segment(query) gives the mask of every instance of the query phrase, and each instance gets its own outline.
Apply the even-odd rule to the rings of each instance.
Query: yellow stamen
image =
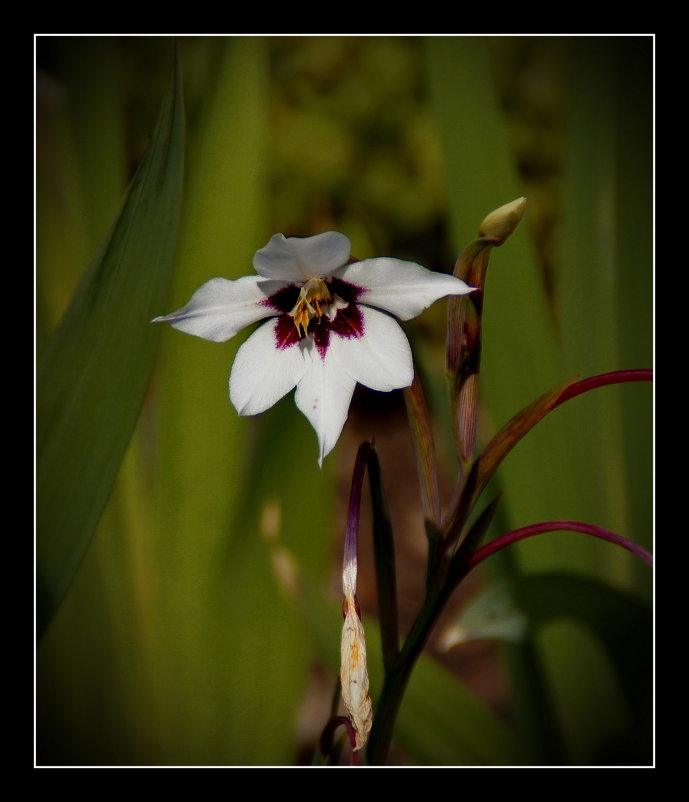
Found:
[[[301,288],[299,297],[291,314],[300,337],[306,336],[309,324],[314,317],[320,319],[325,312],[325,307],[332,301],[332,297],[324,281],[319,278],[311,278]]]

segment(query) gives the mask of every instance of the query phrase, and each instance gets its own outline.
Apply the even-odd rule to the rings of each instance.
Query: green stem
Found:
[[[370,734],[367,755],[369,765],[384,765],[391,745],[395,722],[411,673],[446,602],[448,594],[444,589],[439,589],[429,592],[406,639],[398,660],[386,673],[382,690],[376,706],[373,726]]]
[[[372,506],[374,559],[379,612],[381,644],[384,668],[386,672],[397,662],[399,655],[399,632],[394,541],[391,521],[388,513],[379,461],[373,445],[368,455],[368,472]]]

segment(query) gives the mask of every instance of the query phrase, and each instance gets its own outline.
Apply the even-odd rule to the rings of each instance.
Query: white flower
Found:
[[[413,378],[413,363],[408,339],[392,315],[404,321],[416,316],[442,296],[467,294],[472,288],[453,276],[430,271],[414,263],[390,258],[374,258],[350,263],[350,243],[347,237],[334,231],[306,238],[287,238],[278,233],[254,256],[255,275],[233,280],[215,277],[201,286],[182,309],[154,320],[170,322],[174,328],[215,342],[225,342],[246,326],[269,317],[239,348],[230,376],[230,398],[240,415],[253,415],[265,411],[296,387],[295,402],[317,432],[320,450],[319,465],[336,444],[347,417],[351,398],[357,382],[377,391],[390,391],[411,385]]]

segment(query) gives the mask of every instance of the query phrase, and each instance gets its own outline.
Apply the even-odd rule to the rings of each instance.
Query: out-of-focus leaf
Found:
[[[650,189],[649,94],[637,93],[636,86],[648,87],[652,43],[610,38],[579,38],[548,43],[565,62],[565,138],[562,201],[562,273],[556,272],[555,313],[565,312],[555,320],[547,300],[536,251],[528,240],[529,215],[508,243],[490,256],[484,309],[481,390],[484,430],[498,428],[534,398],[574,373],[585,375],[648,365],[650,308],[648,242]],[[505,526],[510,529],[541,520],[571,519],[593,522],[648,546],[650,473],[640,466],[650,466],[650,416],[642,403],[624,402],[617,408],[605,398],[649,398],[649,388],[625,387],[588,394],[548,416],[514,447],[495,475],[504,494]],[[495,42],[476,37],[434,37],[427,42],[436,109],[447,155],[448,196],[456,250],[475,238],[475,225],[497,203],[527,192],[517,184],[517,171],[487,54]],[[596,667],[585,660],[576,632],[558,633],[559,622],[550,625],[540,652],[549,685],[571,686],[585,678],[590,691],[580,704],[558,707],[560,731],[567,730],[570,760],[595,750],[595,720],[604,717],[604,683],[597,688]],[[602,545],[587,537],[577,544],[557,535],[521,544],[514,550],[515,564],[525,571],[567,570],[626,586],[635,581],[648,593],[648,573],[637,575],[625,553],[603,553]],[[628,137],[620,121],[636,118],[646,134]],[[626,279],[626,263],[633,250],[639,263]],[[646,532],[639,536],[630,530],[639,521]],[[542,711],[546,717],[552,709],[544,697]],[[631,70],[642,78],[627,82]]]
[[[332,554],[334,500],[328,462],[322,472],[317,465],[317,438],[290,396],[258,418],[239,417],[228,399],[227,381],[237,343],[210,343],[162,328],[161,364],[116,490],[69,594],[41,645],[39,757],[62,764],[199,765],[289,765],[297,761],[301,722],[299,711],[312,660],[311,636],[299,605],[301,576],[315,577],[320,584]],[[268,57],[265,39],[222,37],[181,42],[183,65],[195,64],[197,94],[189,120],[188,176],[174,285],[169,300],[160,302],[156,315],[182,304],[199,285],[216,274],[232,278],[251,272],[252,255],[270,236],[266,198]]]
[[[590,375],[614,369],[647,368],[652,364],[653,259],[652,254],[652,39],[643,37],[570,40],[565,48],[569,103],[563,191],[562,259],[559,288],[562,364],[568,370]],[[567,434],[566,458],[573,474],[567,517],[594,522],[652,549],[652,386],[647,384],[613,387],[580,397],[557,413],[557,423]],[[554,623],[541,640],[541,651],[573,760],[593,760],[602,742],[597,733],[612,716],[604,702],[611,697],[604,681],[596,688],[590,647],[576,649],[577,632]],[[522,555],[531,569],[581,572],[650,597],[652,585],[647,567],[622,550],[603,550],[588,537],[580,544],[560,542],[544,543],[542,538],[524,548]],[[583,696],[573,695],[583,675],[592,683]],[[566,504],[560,501],[560,516]]]
[[[510,586],[518,607],[527,615],[531,626],[536,628],[547,622],[560,618],[570,618],[584,623],[597,635],[613,661],[631,708],[640,713],[650,712],[652,671],[652,613],[649,605],[630,594],[622,592],[598,581],[564,573],[535,574],[512,581]]]
[[[41,37],[35,42],[38,65],[36,92],[36,308],[38,355],[40,360],[43,347],[64,313],[91,258],[118,209],[127,183],[124,134],[123,96],[121,78],[121,62],[115,40],[108,37]]]
[[[421,765],[458,766],[494,766],[519,765],[525,760],[514,733],[471,691],[454,676],[431,658],[424,656],[419,661],[412,676],[400,710],[394,740]]]
[[[69,303],[79,280],[93,252],[89,246],[88,227],[85,219],[83,195],[64,89],[51,74],[38,72],[36,91],[36,308],[38,356]]]
[[[173,263],[182,192],[184,153],[184,132],[181,81],[176,63],[150,150],[138,170],[119,215],[93,261],[48,348],[39,369],[37,396],[37,560],[39,599],[39,630],[44,630],[64,596],[105,505],[136,420],[151,369],[158,335],[148,323],[165,298]]]
[[[508,581],[498,581],[490,585],[463,608],[456,620],[447,630],[443,643],[447,649],[458,643],[484,638],[523,640],[527,626],[533,630],[552,620],[566,618],[578,620],[595,632],[609,653],[627,693],[628,704],[641,711],[649,709],[650,696],[643,697],[637,692],[644,687],[650,689],[652,662],[651,646],[652,624],[650,607],[637,598],[596,581],[563,573],[553,574],[537,574]]]
[[[595,634],[597,642],[586,645],[587,653],[599,662],[603,653],[609,661],[613,677],[610,693],[616,698],[606,700],[606,707],[616,708],[616,715],[605,721],[609,739],[621,738],[637,759],[648,762],[652,759],[650,742],[652,701],[652,619],[650,607],[634,596],[617,590],[597,581],[564,573],[532,575],[492,584],[464,607],[457,619],[443,633],[443,644],[447,649],[473,639],[490,638],[519,642],[542,631],[545,625],[564,620]],[[586,693],[589,683],[585,673],[580,675],[580,687],[574,687],[571,692],[574,698]]]
[[[570,78],[571,120],[568,130],[563,203],[562,263],[559,288],[563,362],[567,370],[593,376],[613,369],[651,368],[653,356],[652,149],[652,42],[649,38],[611,39],[568,41],[566,52]],[[563,424],[569,427],[568,458],[576,469],[578,490],[588,501],[592,522],[599,523],[651,549],[652,516],[652,387],[627,385],[600,391],[577,400],[563,416]],[[637,581],[639,590],[648,591],[646,571],[630,556],[621,553],[605,554],[596,549],[600,575],[610,575],[621,588]]]
[[[159,750],[167,762],[188,764],[283,765],[295,762],[295,712],[308,675],[310,653],[302,619],[294,611],[289,588],[301,573],[318,574],[331,548],[333,502],[326,463],[323,473],[317,467],[317,441],[290,396],[258,418],[239,417],[228,399],[228,378],[236,349],[249,330],[225,344],[212,343],[169,329],[164,332],[160,374],[155,388],[158,401],[156,472],[157,527],[154,535],[158,574],[158,629],[155,637]],[[182,306],[199,285],[216,275],[232,279],[252,272],[253,253],[269,239],[268,172],[268,43],[259,37],[238,37],[185,43],[188,48],[202,47],[207,56],[207,78],[195,125],[190,133],[188,189],[174,285],[165,312]]]
[[[441,640],[441,646],[446,649],[468,641],[487,638],[514,641],[521,641],[526,633],[528,622],[523,610],[517,605],[514,595],[507,583],[497,582],[488,587],[466,605],[455,620],[444,630]]]
[[[475,240],[479,225],[487,214],[501,205],[524,194],[508,144],[507,134],[489,64],[486,40],[473,37],[432,37],[426,43],[436,116],[444,147],[452,241],[456,254]],[[558,363],[557,346],[534,249],[528,237],[529,210],[527,205],[526,218],[503,246],[492,250],[486,276],[482,316],[482,342],[480,388],[481,403],[489,416],[479,431],[478,453],[482,450],[488,424],[497,429],[544,393],[557,386],[567,377]],[[548,483],[556,480],[551,471],[538,478],[543,493],[533,493],[534,474],[523,469],[501,472],[502,481],[509,481],[505,502],[511,509],[514,504],[525,505],[535,498],[541,501],[549,497]],[[528,437],[522,440],[510,459],[508,470],[516,458],[536,464],[540,456]],[[551,438],[552,449],[557,449],[562,439]]]
[[[651,607],[636,596],[615,589],[596,580],[560,572],[525,576],[511,583],[518,605],[527,613],[532,629],[537,630],[556,621],[568,620],[595,634],[596,642],[584,643],[584,652],[595,662],[602,660],[596,652],[606,656],[612,670],[606,697],[597,699],[597,705],[610,713],[601,723],[601,731],[591,738],[588,747],[600,750],[598,760],[619,761],[632,764],[652,762],[653,650],[653,624]],[[586,672],[580,672],[567,682],[570,692],[567,697],[555,692],[556,703],[562,706],[568,721],[577,721],[568,708],[575,699],[583,698],[595,688]],[[608,674],[609,668],[601,663],[601,674]],[[568,735],[576,741],[580,737],[575,730]],[[601,717],[588,717],[593,724]],[[600,737],[607,730],[607,740]]]
[[[56,40],[58,48],[56,57],[60,71],[64,76],[65,92],[75,150],[78,155],[78,167],[79,182],[83,188],[84,212],[90,255],[97,247],[117,212],[126,180],[125,118],[123,114],[122,71],[122,54],[117,37],[86,37]]]

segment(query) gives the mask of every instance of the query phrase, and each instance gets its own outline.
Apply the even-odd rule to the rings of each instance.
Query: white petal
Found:
[[[374,308],[359,306],[363,321],[363,337],[341,337],[331,330],[328,352],[354,380],[372,389],[380,391],[389,391],[410,386],[413,380],[414,372],[411,349],[406,336],[399,324],[389,315]]]
[[[317,433],[319,444],[319,465],[336,444],[348,415],[348,411],[356,383],[347,372],[341,370],[329,351],[323,359],[316,348],[312,347],[309,351],[311,357],[308,369],[299,383],[295,395],[295,400],[298,408],[307,418]]]
[[[254,332],[238,350],[231,372],[229,390],[230,399],[240,415],[255,415],[267,410],[297,385],[308,366],[303,345],[298,343],[284,348],[278,347],[276,335],[277,318],[265,323]]]
[[[370,258],[348,265],[337,272],[337,276],[363,289],[363,293],[357,298],[359,302],[385,310],[402,320],[408,320],[415,317],[437,300],[448,295],[460,295],[468,293],[472,290],[465,282],[453,276],[428,270],[415,263],[391,258]]]
[[[256,252],[254,259],[254,267],[257,273],[263,276],[290,282],[301,281],[316,277],[326,277],[347,263],[351,252],[351,244],[346,236],[338,232],[330,231],[306,238],[287,238],[282,234],[275,234],[265,247]]]
[[[169,322],[175,328],[187,333],[215,342],[224,342],[248,325],[278,312],[266,302],[268,296],[285,286],[284,282],[270,281],[257,276],[248,276],[233,281],[222,278],[213,278],[200,287],[185,306],[173,313],[155,318],[152,322]]]

